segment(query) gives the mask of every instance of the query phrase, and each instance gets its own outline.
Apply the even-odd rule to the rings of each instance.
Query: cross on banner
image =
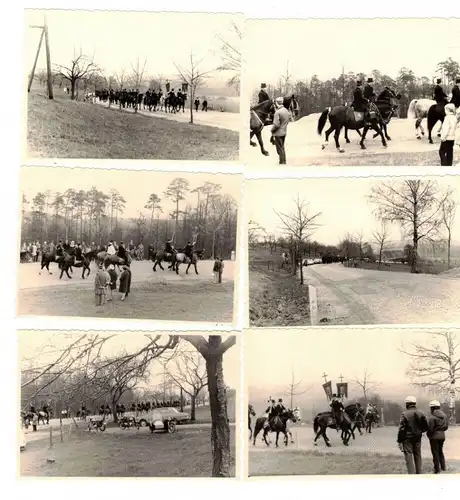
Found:
[[[342,374],[337,378],[339,378],[341,383],[343,382],[344,376],[343,378]]]
[[[325,371],[322,376],[324,378],[325,382],[326,384],[327,382],[327,374],[325,374]]]

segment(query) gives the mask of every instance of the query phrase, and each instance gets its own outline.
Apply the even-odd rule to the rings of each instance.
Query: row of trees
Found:
[[[301,116],[324,111],[325,107],[341,105],[352,102],[357,80],[366,81],[368,77],[372,77],[374,90],[378,93],[386,86],[396,89],[403,96],[399,102],[399,117],[403,118],[407,117],[408,106],[413,98],[427,98],[432,99],[434,82],[435,79],[424,76],[418,76],[409,68],[405,67],[401,68],[398,74],[393,76],[386,75],[377,69],[373,70],[368,76],[363,73],[346,72],[344,67],[341,73],[330,79],[323,81],[319,79],[317,75],[313,75],[309,80],[295,80],[289,69],[289,63],[287,63],[285,72],[280,78],[276,85],[269,85],[267,90],[270,96],[288,95],[295,94],[301,108]],[[460,75],[460,63],[450,58],[438,63],[436,71],[443,81],[446,93],[449,94],[451,86],[455,83],[455,79]],[[258,90],[253,97],[253,105],[257,102]]]
[[[42,397],[58,400],[64,404],[86,404],[103,401],[111,405],[116,420],[116,405],[135,397],[135,392],[151,375],[154,367],[160,365],[190,397],[192,404],[192,418],[197,397],[204,388],[208,388],[212,424],[211,437],[213,460],[212,476],[228,476],[231,462],[230,431],[227,409],[227,387],[224,382],[223,365],[223,356],[236,342],[236,336],[230,336],[223,340],[221,335],[211,335],[207,338],[199,335],[146,335],[144,344],[132,352],[120,349],[114,354],[107,355],[111,341],[116,340],[117,335],[84,334],[76,336],[68,335],[65,343],[60,342],[49,350],[44,347],[34,359],[23,360],[21,385],[22,401],[35,401]],[[61,340],[67,334],[60,333]]]
[[[363,232],[354,235],[349,233],[335,246],[321,244],[312,238],[320,224],[321,212],[311,212],[308,203],[297,196],[292,212],[286,213],[275,212],[278,218],[283,236],[278,238],[268,232],[254,221],[249,221],[248,238],[250,247],[265,246],[272,252],[278,248],[289,249],[292,262],[292,273],[296,274],[302,256],[331,255],[347,258],[367,258],[378,260],[380,265],[385,250],[391,249],[392,243],[390,237],[392,224],[398,224],[410,242],[404,248],[406,259],[411,267],[411,272],[418,272],[417,266],[421,254],[428,255],[430,247],[438,252],[446,252],[448,269],[451,267],[451,252],[454,226],[458,202],[452,188],[442,189],[436,181],[428,180],[406,180],[376,183],[373,187],[367,201],[372,206],[376,220],[376,228],[373,232],[373,242],[364,240]],[[303,271],[300,265],[300,279],[303,284]]]
[[[118,241],[132,241],[136,244],[153,242],[156,249],[172,236],[178,246],[184,246],[189,239],[196,241],[197,248],[205,248],[212,257],[216,255],[228,256],[236,248],[237,228],[237,202],[229,195],[221,193],[221,185],[209,182],[192,189],[188,180],[184,178],[175,178],[163,194],[151,193],[145,203],[143,209],[138,211],[138,216],[128,219],[122,217],[127,202],[119,191],[112,189],[107,193],[94,187],[87,191],[69,188],[63,194],[50,191],[38,192],[30,201],[23,193],[22,204],[22,242],[38,241],[42,242],[61,239],[92,243],[105,244],[111,239]],[[169,214],[164,212],[161,200],[168,200],[174,204],[174,210]],[[194,203],[190,202],[192,196],[197,196]]]

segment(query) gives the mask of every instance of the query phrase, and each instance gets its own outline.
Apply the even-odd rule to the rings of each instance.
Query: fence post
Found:
[[[60,434],[61,444],[64,440],[63,439],[63,433],[62,418],[60,421]]]

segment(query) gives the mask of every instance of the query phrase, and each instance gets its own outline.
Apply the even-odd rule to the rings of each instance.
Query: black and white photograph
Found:
[[[242,182],[242,175],[86,168],[46,167],[22,167],[20,174],[21,212],[21,238],[18,249],[18,314],[22,316],[58,316],[139,319],[233,324],[237,270],[237,231]]]
[[[250,103],[250,143],[245,150],[245,158],[251,168],[264,168],[278,165],[305,166],[451,166],[460,162],[460,55],[460,18],[431,19],[390,18],[356,19],[292,19],[248,20],[245,27],[245,75]],[[267,40],[273,41],[267,51]]]
[[[248,330],[245,336],[245,379],[247,383],[249,476],[428,474],[460,474],[460,430],[458,426],[460,409],[458,381],[460,366],[459,331],[454,329],[382,330],[378,329],[328,329],[319,336],[296,329],[285,332],[270,330]]]
[[[236,441],[237,387],[239,383],[239,349],[234,335],[178,334],[127,332],[118,334],[77,331],[19,331],[20,400],[21,408],[20,420],[19,475],[23,477],[236,477]]]
[[[56,158],[238,161],[239,157],[240,103],[240,84],[243,17],[237,14],[126,11],[26,10],[24,78],[27,78],[26,111],[27,158]]]
[[[249,283],[249,324],[254,327],[395,324],[443,324],[458,323],[460,318],[460,182],[457,176],[419,177],[381,177],[250,179],[245,182],[246,217],[248,221]]]

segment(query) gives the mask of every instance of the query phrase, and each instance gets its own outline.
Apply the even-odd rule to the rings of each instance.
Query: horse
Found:
[[[408,110],[408,119],[416,119],[415,126],[415,130],[417,139],[421,140],[421,136],[426,135],[422,125],[422,121],[425,117],[427,120],[428,135],[429,143],[433,145],[432,136],[432,131],[437,122],[442,121],[436,136],[440,137],[440,130],[445,117],[444,105],[451,101],[451,96],[445,102],[437,103],[433,100],[429,99],[414,99],[410,102]]]
[[[43,410],[39,410],[37,414],[38,416],[38,423],[39,425],[41,420],[43,423],[44,424],[49,425],[50,416],[50,412],[51,411],[42,409]]]
[[[96,260],[98,263],[102,262],[106,270],[110,264],[116,265],[121,272],[120,266],[124,264],[125,260],[117,255],[109,255],[106,251],[102,251],[96,254]],[[130,257],[127,252],[127,263],[129,266],[130,262]]]
[[[318,438],[322,436],[327,447],[331,447],[330,441],[326,434],[327,427],[338,430],[341,430],[341,439],[344,445],[347,447],[351,436],[355,440],[354,429],[359,426],[356,424],[357,418],[360,413],[360,409],[357,404],[349,404],[342,413],[342,418],[339,429],[337,426],[336,420],[333,416],[331,411],[321,412],[315,418],[313,424],[313,428],[315,435],[314,444],[316,447]],[[362,434],[360,428],[359,429],[360,434]]]
[[[288,409],[282,413],[272,418],[268,425],[266,425],[267,420],[266,416],[257,418],[254,430],[253,439],[253,445],[255,446],[257,436],[262,429],[264,430],[263,435],[263,440],[268,447],[270,444],[267,438],[269,432],[276,432],[276,438],[275,445],[278,449],[279,434],[282,432],[284,435],[284,443],[286,447],[288,444],[288,436],[287,425],[288,419],[296,423],[297,418],[293,410]]]
[[[252,431],[251,420],[251,416],[256,416],[256,413],[252,405],[250,404],[248,404],[248,423],[249,437],[249,441],[250,439],[251,441],[253,432]]]
[[[152,261],[154,262],[153,271],[156,272],[156,266],[159,265],[160,269],[163,270],[162,262],[169,262],[170,264],[169,268],[168,266],[169,271],[173,269],[173,265],[174,253],[168,253],[164,251],[156,252],[154,251],[152,254]]]
[[[376,132],[375,138],[378,134],[381,138],[383,147],[387,147],[386,139],[382,131],[385,130],[384,120],[383,116],[385,115],[388,122],[391,117],[394,109],[391,103],[391,98],[398,99],[402,96],[396,94],[394,90],[387,87],[378,96],[375,103],[371,103],[369,112],[370,116],[369,122],[364,120],[364,116],[357,118],[352,107],[344,106],[337,106],[333,108],[329,107],[324,110],[318,119],[317,132],[320,137],[328,118],[330,123],[330,127],[325,133],[325,141],[322,145],[323,151],[328,144],[330,134],[334,131],[334,138],[337,150],[342,153],[346,151],[340,145],[339,140],[341,129],[345,126],[345,138],[347,143],[349,143],[347,129],[358,130],[364,128],[362,135],[358,132],[361,137],[360,145],[362,150],[367,148],[364,143],[368,130],[372,128]],[[386,132],[387,140],[391,139]]]
[[[275,101],[270,99],[254,106],[250,109],[250,145],[256,148],[256,143],[251,139],[255,135],[258,141],[261,151],[264,156],[269,156],[269,152],[265,150],[262,135],[264,127],[272,123],[270,119],[275,110]],[[290,111],[293,118],[299,115],[300,109],[298,102],[294,96],[289,97],[284,97],[284,106]]]
[[[379,420],[379,416],[377,412],[376,411],[367,412],[364,418],[365,422],[365,429],[366,433],[372,433],[372,427],[374,423],[377,424]]]
[[[194,251],[192,254],[192,258],[190,258],[182,252],[178,252],[173,255],[172,264],[172,268],[176,270],[176,274],[179,274],[179,268],[180,264],[188,264],[186,271],[186,274],[188,274],[189,269],[193,264],[197,276],[199,273],[197,267],[197,263],[198,259],[197,255]]]
[[[82,268],[82,279],[85,279],[85,272],[87,271],[88,278],[91,272],[90,264],[94,256],[94,252],[90,251],[83,255],[81,261],[75,261],[75,255],[64,252],[63,258],[59,262],[59,266],[61,270],[60,278],[61,280],[64,273],[64,271],[69,279],[73,278],[69,274],[69,269],[73,274],[73,267]]]

